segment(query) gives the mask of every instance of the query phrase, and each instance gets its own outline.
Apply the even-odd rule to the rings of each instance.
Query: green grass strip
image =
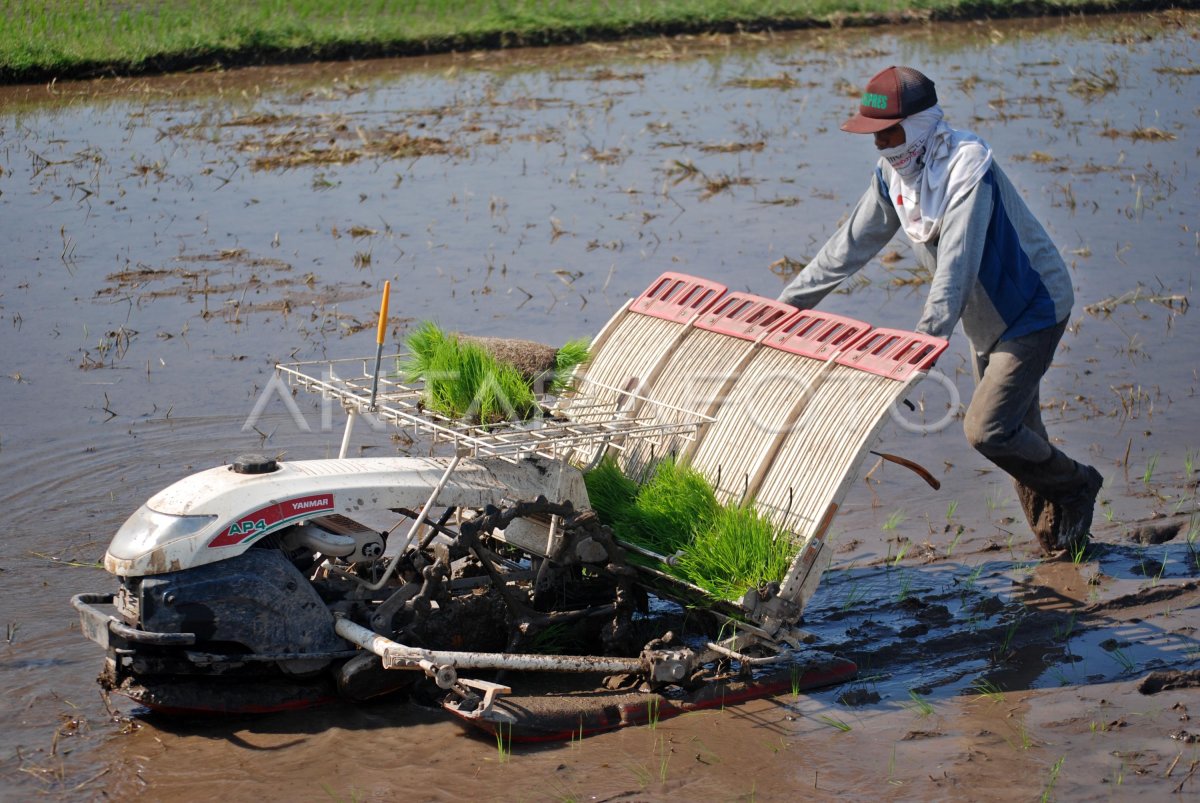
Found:
[[[117,73],[126,74],[292,61],[418,54],[456,50],[550,44],[664,34],[791,28],[909,18],[949,18],[1109,10],[1137,10],[1194,5],[1193,0],[1169,3],[1158,0],[719,0],[151,0],[114,3],[101,0],[11,0],[0,5],[0,81],[19,82]]]

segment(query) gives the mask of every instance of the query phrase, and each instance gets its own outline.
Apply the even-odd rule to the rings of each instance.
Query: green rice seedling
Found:
[[[1195,461],[1197,454],[1195,450],[1190,449],[1186,451],[1184,463],[1185,467],[1185,477],[1188,481],[1192,479],[1194,471]]]
[[[905,511],[901,509],[891,514],[881,527],[882,531],[888,531],[895,530],[906,518]]]
[[[781,735],[780,737],[773,741],[769,740],[764,741],[764,745],[774,754],[777,754],[788,747],[788,744]]]
[[[499,763],[504,764],[511,760],[512,747],[511,734],[511,724],[509,725],[507,735],[505,732],[505,723],[498,722],[495,736]]]
[[[848,732],[853,729],[848,723],[838,718],[826,714],[822,714],[815,717],[819,722],[843,732]]]
[[[954,538],[948,546],[946,554],[947,558],[951,557],[965,531],[965,527],[962,525],[958,525]]]
[[[584,476],[593,508],[611,526],[619,539],[673,559],[655,567],[689,582],[722,599],[739,599],[747,589],[782,580],[790,564],[795,548],[788,534],[781,532],[750,506],[722,506],[716,499],[710,484],[699,472],[669,459],[659,463],[649,481],[640,487],[622,473],[615,460],[606,458]]]
[[[1133,672],[1136,668],[1136,662],[1122,651],[1119,647],[1114,647],[1109,654],[1122,668],[1124,672],[1129,673]]]
[[[536,632],[529,642],[529,651],[539,654],[550,655],[561,655],[579,651],[583,646],[576,632],[569,623],[553,623]]]
[[[556,395],[560,395],[572,389],[572,375],[576,367],[586,362],[589,357],[589,341],[585,339],[570,340],[558,349],[555,358],[555,366],[554,373],[547,387],[547,392]]]
[[[1049,671],[1057,680],[1060,687],[1064,687],[1072,685],[1072,681],[1063,670],[1061,667],[1052,667]]]
[[[431,367],[433,355],[442,347],[448,338],[437,325],[431,321],[423,321],[406,337],[406,344],[409,354],[408,360],[397,367],[404,373],[413,378],[419,378],[426,375]]]
[[[720,508],[710,485],[700,473],[668,458],[659,463],[651,479],[641,487],[625,521],[618,521],[614,527],[618,537],[665,555],[671,555],[689,544],[695,534],[709,527],[715,518]]]
[[[1054,636],[1055,640],[1065,642],[1069,639],[1073,631],[1076,621],[1076,614],[1072,612],[1065,623],[1060,626],[1056,626],[1054,630]]]
[[[738,599],[749,589],[782,580],[791,562],[792,546],[786,534],[778,532],[766,518],[747,505],[720,508],[709,526],[699,531],[677,563],[683,577],[721,599]]]
[[[1036,559],[1030,561],[1014,560],[1011,570],[1013,574],[1023,574],[1031,576],[1036,570],[1041,563],[1041,559]]]
[[[1052,799],[1052,793],[1060,772],[1065,761],[1065,755],[1059,758],[1051,767],[1050,774],[1047,784],[1043,791],[1041,798],[1042,803],[1048,803]]]
[[[905,556],[912,544],[911,540],[906,539],[898,544],[897,552],[891,561],[891,566],[895,567]]]
[[[923,718],[929,716],[934,713],[934,706],[925,699],[924,697],[914,690],[909,690],[909,695],[912,702],[905,704],[905,707],[910,709],[918,716]]]
[[[426,321],[418,325],[405,341],[410,355],[399,367],[410,381],[425,380],[425,406],[451,418],[469,417],[484,424],[512,418],[525,419],[538,412],[533,386],[542,378],[527,380],[517,368],[495,358],[482,345],[461,341],[457,336],[445,334],[434,322]],[[589,354],[587,340],[572,340],[557,351],[555,358],[555,367],[546,383],[548,392],[560,394],[568,390],[573,369],[587,360]]]
[[[989,517],[994,517],[996,510],[1004,506],[1007,500],[1002,497],[1002,489],[994,485],[984,499],[989,513]]]
[[[410,381],[421,379],[425,382],[423,402],[426,408],[451,418],[470,420],[487,425],[511,419],[527,419],[539,411],[532,389],[515,367],[498,361],[481,346],[445,334],[432,323],[426,322],[419,326],[407,340],[410,356],[400,367]]]
[[[623,473],[615,458],[608,454],[595,467],[585,473],[584,478],[591,506],[605,524],[612,526],[627,519],[631,508],[634,504],[639,490],[638,484]]]
[[[948,503],[946,514],[946,520],[948,524],[951,523],[956,513],[959,501],[955,500]]]
[[[1074,565],[1079,565],[1083,562],[1087,555],[1089,544],[1086,540],[1081,540],[1070,547],[1070,556],[1071,560]]]
[[[698,762],[712,766],[713,765],[722,763],[722,759],[720,755],[715,752],[698,736],[691,736],[689,740],[697,749],[695,755]]]
[[[1148,487],[1150,483],[1157,466],[1160,456],[1158,452],[1154,452],[1147,461],[1143,474],[1142,480],[1144,485]]]
[[[1018,750],[1026,751],[1030,749],[1033,743],[1028,731],[1026,723],[1022,720],[1018,719],[1013,723],[1014,735],[1015,738],[1004,737],[1010,746]]]
[[[665,737],[659,737],[658,742],[658,750],[660,758],[659,765],[659,782],[665,784],[668,778],[668,768],[671,752],[666,746],[666,742]]]
[[[906,570],[901,576],[897,596],[897,601],[902,602],[907,599],[911,592],[912,582],[912,577]]]
[[[859,584],[857,583],[851,585],[843,599],[841,609],[844,613],[860,602],[865,598],[866,594],[865,590],[861,588]]]
[[[481,347],[472,359],[479,361],[481,378],[464,414],[473,420],[488,424],[508,420],[527,420],[540,414],[540,409],[530,387],[517,368],[492,360]]]
[[[647,700],[646,706],[647,718],[647,723],[652,731],[656,729],[660,718],[660,698],[652,695]]]
[[[999,655],[1004,656],[1008,655],[1016,632],[1021,622],[1021,618],[1015,618],[1006,629],[1005,634],[999,645]]]
[[[988,699],[993,703],[999,703],[1003,702],[1005,698],[1004,693],[995,683],[985,678],[980,677],[971,685],[979,694],[979,695]]]
[[[527,420],[538,415],[540,411],[532,391],[519,371],[512,366],[496,363],[494,369],[489,366],[481,370],[482,378],[471,402],[466,409],[466,416],[486,424],[509,420]]]

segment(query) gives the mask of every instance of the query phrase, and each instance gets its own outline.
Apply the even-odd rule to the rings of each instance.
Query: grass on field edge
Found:
[[[184,49],[123,58],[77,58],[66,56],[51,66],[38,59],[16,64],[11,54],[0,53],[0,84],[26,84],[60,80],[143,75],[323,61],[411,56],[465,51],[547,46],[663,36],[732,33],[868,26],[955,20],[1141,12],[1200,7],[1200,0],[918,0],[919,6],[891,11],[834,12],[826,14],[748,16],[736,10],[727,17],[622,19],[526,25],[522,30],[484,27],[453,34],[364,38],[331,36],[327,40],[296,44],[295,40],[259,32],[247,36],[245,44],[216,45],[194,42]]]

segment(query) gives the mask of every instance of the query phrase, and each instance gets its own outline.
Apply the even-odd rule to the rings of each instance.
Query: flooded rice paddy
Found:
[[[490,800],[689,799],[1065,799],[1194,794],[1200,789],[1196,683],[1154,692],[1151,671],[1200,671],[1197,319],[1188,309],[1200,259],[1200,45],[1195,14],[1164,15],[656,40],[646,42],[0,89],[0,220],[5,234],[0,289],[0,499],[7,511],[0,566],[6,644],[0,646],[0,797],[104,797]],[[114,586],[96,564],[121,521],[164,484],[253,448],[303,459],[336,452],[341,420],[324,427],[319,405],[301,399],[302,422],[276,405],[244,427],[278,360],[369,355],[379,288],[393,282],[389,342],[400,343],[409,323],[430,317],[447,329],[556,343],[596,333],[618,306],[664,270],[686,271],[771,297],[818,248],[869,183],[872,143],[837,131],[867,77],[889,63],[912,64],[934,77],[950,122],[981,133],[1065,254],[1076,281],[1077,308],[1041,397],[1052,436],[1105,475],[1093,550],[1080,562],[1040,562],[1007,480],[970,451],[957,424],[923,437],[889,424],[881,447],[927,465],[943,482],[936,493],[897,466],[867,465],[835,526],[835,561],[805,616],[821,645],[857,660],[860,680],[839,688],[699,714],[564,745],[503,751],[430,710],[395,701],[233,721],[181,724],[143,718],[129,702],[103,700],[94,681],[102,655],[82,637],[68,597]],[[927,280],[900,239],[825,306],[881,326],[912,327]],[[961,334],[939,364],[965,401],[971,385]],[[914,395],[914,418],[941,419],[950,394],[929,381]],[[384,433],[361,433],[364,454],[405,451]]]

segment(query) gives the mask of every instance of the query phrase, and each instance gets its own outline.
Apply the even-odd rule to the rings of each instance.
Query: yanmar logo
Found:
[[[302,511],[317,509],[326,509],[332,506],[332,497],[327,495],[326,496],[305,500],[292,502],[290,503],[293,510]]]
[[[267,532],[304,518],[315,512],[333,511],[335,508],[333,494],[320,494],[287,500],[267,506],[241,516],[209,542],[208,547],[213,548],[248,544]]]

